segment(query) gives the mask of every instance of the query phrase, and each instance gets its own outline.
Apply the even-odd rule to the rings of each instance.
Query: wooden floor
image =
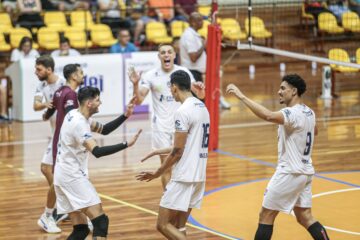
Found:
[[[274,170],[277,159],[277,126],[259,120],[234,98],[226,98],[232,105],[231,110],[221,111],[219,150],[209,154],[206,193],[201,210],[194,210],[188,228],[188,239],[194,240],[207,239],[253,239],[257,226],[258,213],[260,208],[265,187]],[[321,74],[320,70],[312,75],[307,65],[299,63],[287,66],[289,71],[298,73],[308,80],[308,91],[304,102],[316,111],[319,131],[314,148],[313,161],[317,172],[313,186],[313,210],[315,217],[327,226],[331,239],[344,240],[360,239],[360,90],[359,75],[339,76],[338,91],[342,97],[332,101],[325,101],[319,98],[321,87]],[[104,209],[110,218],[109,239],[144,240],[164,239],[155,229],[156,216],[159,202],[162,193],[159,179],[149,183],[135,181],[135,175],[142,170],[154,170],[160,163],[156,157],[144,163],[139,162],[142,156],[150,150],[151,145],[150,124],[147,115],[137,115],[110,136],[97,136],[98,142],[103,145],[121,142],[141,127],[144,131],[137,144],[132,148],[111,156],[98,159],[91,158],[89,166],[91,180],[102,198]],[[46,240],[65,239],[71,231],[70,222],[60,224],[63,233],[55,235],[47,234],[40,230],[36,223],[43,210],[48,186],[40,171],[40,162],[50,135],[48,123],[39,122],[25,123],[0,124],[0,239],[29,239]],[[278,66],[271,68],[258,68],[254,79],[249,79],[247,69],[240,69],[235,72],[225,72],[223,86],[230,82],[234,82],[249,96],[273,110],[279,109],[277,92],[280,81]],[[306,240],[311,238],[307,231],[299,226],[291,215],[280,214],[275,224],[273,239],[284,240]],[[104,123],[111,118],[99,118]]]

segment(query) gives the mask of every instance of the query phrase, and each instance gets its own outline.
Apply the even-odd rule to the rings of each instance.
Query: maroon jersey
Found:
[[[65,86],[60,87],[54,94],[53,101],[53,106],[55,106],[51,109],[48,109],[46,113],[45,112],[45,117],[46,119],[50,118],[52,114],[56,111],[57,111],[56,122],[56,126],[53,138],[52,150],[53,162],[53,166],[55,166],[57,151],[57,146],[59,138],[61,127],[63,123],[64,118],[67,112],[71,110],[71,109],[78,108],[78,103],[77,96],[76,92],[71,89],[70,87],[65,85]]]

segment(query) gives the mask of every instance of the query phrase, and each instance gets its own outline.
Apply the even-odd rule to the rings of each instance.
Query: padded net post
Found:
[[[220,76],[221,54],[221,30],[218,24],[210,24],[208,27],[207,54],[206,77],[206,96],[205,103],[207,107],[210,114],[210,129],[209,144],[208,146],[209,150],[214,150],[218,148],[219,111],[220,85]]]

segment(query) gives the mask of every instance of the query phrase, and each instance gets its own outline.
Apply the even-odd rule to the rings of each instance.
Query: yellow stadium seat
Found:
[[[342,25],[345,30],[353,32],[360,32],[360,20],[358,15],[354,12],[345,12],[347,13],[343,13],[342,18]]]
[[[266,29],[263,21],[261,18],[254,16],[252,16],[251,19],[251,32],[253,37],[257,38],[264,39],[272,37],[272,33]],[[245,29],[248,34],[249,34],[249,21],[247,17],[245,20]]]
[[[211,11],[211,5],[199,5],[198,8],[198,12],[202,15],[208,17],[210,15]]]
[[[233,40],[246,39],[247,35],[245,33],[241,32],[241,29],[239,24],[235,19],[229,18],[223,18],[225,19],[221,19],[220,23],[223,35],[223,38],[226,39]]]
[[[210,25],[210,22],[206,20],[205,21],[204,19],[202,28],[198,30],[199,35],[206,39],[208,34],[208,25]]]
[[[13,28],[13,27],[10,17],[8,13],[0,13],[0,32],[4,33],[9,34]]]
[[[39,29],[37,34],[39,47],[43,48],[47,50],[54,50],[59,48],[59,34],[56,29],[54,29],[46,27],[43,27]]]
[[[336,18],[333,14],[326,12],[322,13],[318,16],[318,23],[319,29],[321,32],[325,32],[331,34],[339,34],[344,32],[344,28],[338,26]]]
[[[5,38],[3,33],[0,33],[0,52],[7,51],[8,51],[12,48],[11,47],[7,42],[6,44]]]
[[[360,48],[358,48],[356,52],[356,63],[359,64],[360,64]]]
[[[72,11],[70,14],[71,26],[73,27],[80,28],[88,30],[95,24],[93,21],[91,13],[88,11]]]
[[[350,63],[350,59],[348,54],[345,50],[338,48],[332,48],[334,49],[330,49],[328,53],[328,56],[330,60],[334,60],[343,62]],[[330,66],[334,72],[335,71],[344,73],[347,72],[355,72],[360,71],[356,68],[353,68],[344,66],[340,66],[333,64],[330,65]]]
[[[92,41],[88,40],[87,41],[87,36],[85,31],[81,28],[71,27],[67,28],[66,28],[64,33],[65,37],[69,38],[70,42],[70,45],[75,48],[85,48],[92,47]]]
[[[64,29],[64,28],[68,27],[68,23],[67,23],[65,14],[63,12],[57,11],[49,11],[44,13],[44,22],[46,26],[55,30],[59,31],[63,31]]]
[[[19,46],[19,44],[22,38],[26,36],[30,38],[32,38],[32,34],[31,33],[28,29],[19,27],[11,30],[10,35],[10,44],[12,48],[18,48]],[[38,48],[38,44],[37,44],[34,42],[33,41],[32,48],[36,49]]]
[[[166,27],[163,23],[159,22],[150,22],[146,24],[146,35],[147,41],[153,43],[157,44],[164,43],[171,43],[173,39],[172,37],[168,36],[167,32]]]
[[[98,46],[103,47],[109,47],[116,43],[117,41],[118,40],[114,38],[112,34],[112,32],[109,26],[101,24],[97,25],[94,25],[91,29],[91,38],[93,43]]]
[[[189,23],[188,22],[180,21],[174,21],[172,22],[171,23],[171,33],[172,37],[181,37],[181,36],[185,29],[189,27]]]

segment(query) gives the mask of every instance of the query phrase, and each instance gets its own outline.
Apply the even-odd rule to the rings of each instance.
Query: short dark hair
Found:
[[[80,104],[82,104],[87,100],[91,99],[95,99],[96,97],[100,95],[100,93],[99,89],[95,87],[88,86],[81,88],[78,92],[78,100]]]
[[[80,67],[80,64],[67,64],[63,69],[63,74],[66,80],[69,80],[70,76],[77,71],[78,67]]]
[[[170,83],[176,85],[182,91],[190,91],[191,89],[191,80],[189,74],[183,70],[177,70],[170,75]]]
[[[69,38],[68,38],[64,36],[63,36],[61,37],[60,38],[60,44],[65,43],[66,43],[70,44]]]
[[[53,58],[49,55],[45,55],[38,57],[36,60],[36,65],[42,65],[47,68],[51,68],[53,72],[54,70],[55,64]]]
[[[305,93],[306,89],[306,84],[305,82],[299,75],[295,74],[288,74],[290,75],[285,75],[282,80],[282,81],[286,81],[287,83],[291,85],[297,89],[297,93],[299,97],[300,96],[304,93]]]
[[[30,42],[31,48],[32,46],[33,41],[32,38],[28,37],[29,36],[24,36],[21,40],[19,44],[18,50],[19,49],[21,51],[23,46],[26,42]]]

